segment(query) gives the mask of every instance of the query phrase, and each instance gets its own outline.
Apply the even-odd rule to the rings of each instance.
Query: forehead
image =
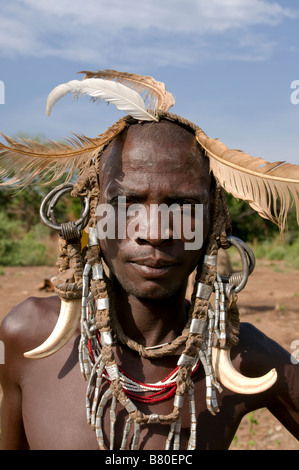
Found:
[[[171,187],[177,185],[180,180],[180,184],[210,187],[210,183],[208,159],[204,157],[194,135],[185,128],[167,121],[156,123],[146,123],[133,125],[115,139],[105,150],[101,158],[100,173],[100,182],[102,189],[116,185],[130,185],[134,184],[135,188],[146,184],[152,188],[158,184]]]

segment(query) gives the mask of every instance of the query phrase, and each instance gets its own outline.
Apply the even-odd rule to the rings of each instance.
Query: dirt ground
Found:
[[[256,269],[249,280],[246,289],[239,294],[239,305],[241,321],[251,322],[262,331],[285,347],[290,353],[294,352],[294,341],[299,341],[299,271],[287,269],[279,262],[269,262],[258,260]],[[265,408],[245,416],[231,445],[230,450],[299,450],[299,442],[287,431],[281,425]],[[0,322],[9,310],[15,305],[29,296],[47,296],[52,294],[38,289],[44,281],[56,274],[56,268],[46,267],[30,267],[18,268],[3,268],[4,274],[0,275]]]

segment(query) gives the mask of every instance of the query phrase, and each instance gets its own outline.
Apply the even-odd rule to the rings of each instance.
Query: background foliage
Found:
[[[50,238],[57,234],[42,223],[39,214],[40,206],[43,199],[53,188],[63,183],[65,178],[61,178],[59,181],[46,185],[42,185],[37,181],[21,190],[20,188],[4,186],[0,188],[0,266],[16,266],[54,264],[56,260],[53,255],[47,247],[48,242]],[[55,213],[59,222],[63,222],[69,220],[77,220],[80,215],[81,204],[79,199],[74,199],[69,196],[65,196],[56,206]],[[39,135],[29,139],[39,141],[43,140]],[[28,136],[21,133],[16,138],[28,138]]]

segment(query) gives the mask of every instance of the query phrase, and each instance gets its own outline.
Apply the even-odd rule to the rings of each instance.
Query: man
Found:
[[[231,355],[235,368],[248,377],[262,376],[275,367],[277,374],[276,382],[259,393],[234,392],[224,385],[215,405],[215,389],[206,381],[210,376],[214,385],[221,391],[213,372],[204,367],[209,355],[202,346],[208,337],[207,326],[209,302],[204,291],[215,278],[214,253],[216,239],[225,238],[226,209],[220,203],[219,189],[210,173],[210,163],[190,128],[169,118],[157,122],[131,124],[116,135],[104,149],[96,166],[98,179],[82,172],[74,192],[88,187],[90,192],[100,187],[97,204],[111,204],[119,212],[119,197],[125,197],[126,209],[137,203],[146,208],[146,223],[151,206],[176,204],[180,207],[201,205],[203,210],[201,227],[203,244],[195,250],[187,250],[184,237],[175,237],[172,223],[165,238],[160,224],[154,237],[149,230],[137,231],[134,237],[100,239],[101,255],[109,268],[110,278],[94,276],[91,282],[91,290],[97,309],[95,320],[88,329],[77,329],[67,344],[52,355],[42,359],[32,360],[22,356],[47,338],[56,324],[60,307],[60,298],[28,299],[10,312],[1,325],[1,340],[5,343],[6,363],[0,370],[4,397],[2,408],[2,449],[105,449],[114,448],[165,449],[165,441],[181,448],[212,449],[227,449],[243,416],[253,410],[266,406],[294,436],[299,437],[298,367],[293,365],[287,352],[249,324],[235,324],[235,295],[230,296],[226,321],[228,327],[224,345],[232,348]],[[82,292],[85,299],[86,266],[97,266],[98,243],[91,243],[86,253]],[[185,297],[188,276],[198,266],[197,288],[190,306]],[[88,393],[80,375],[80,363],[84,370],[87,347],[90,363]],[[61,260],[65,259],[67,243],[71,252],[75,245],[70,237],[62,248]],[[80,263],[76,261],[74,268],[70,261],[63,275],[73,275]],[[96,430],[97,443],[94,432],[86,420],[84,405],[86,398],[89,421]],[[187,335],[175,345],[185,327],[189,325]],[[189,324],[187,318],[193,309],[197,313]],[[194,210],[190,217],[194,228],[196,222]],[[175,387],[169,378],[176,373]],[[206,393],[212,389],[212,396],[206,400]],[[106,301],[105,282],[110,301]],[[91,216],[95,222],[95,207]],[[93,226],[89,224],[90,238]],[[78,345],[81,357],[78,361]],[[152,390],[149,396],[144,390]],[[86,313],[84,301],[82,311]]]

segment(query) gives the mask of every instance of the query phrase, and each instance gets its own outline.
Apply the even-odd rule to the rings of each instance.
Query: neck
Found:
[[[125,334],[138,343],[146,347],[151,347],[163,343],[171,342],[175,338],[180,335],[187,321],[187,315],[185,299],[185,295],[186,285],[169,298],[157,299],[154,300],[150,299],[139,298],[124,291],[117,281],[113,287],[115,303],[115,309],[118,320],[122,327]]]

